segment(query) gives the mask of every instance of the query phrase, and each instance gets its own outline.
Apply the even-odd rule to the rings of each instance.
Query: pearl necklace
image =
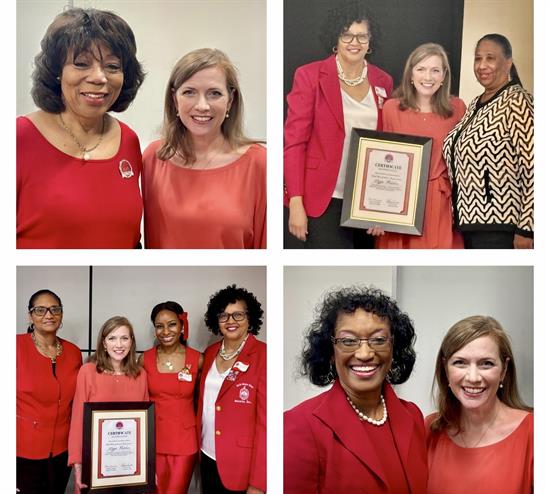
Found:
[[[347,78],[344,73],[343,69],[337,56],[336,58],[336,62],[338,74],[339,79],[347,85],[352,87],[357,86],[363,82],[367,76],[368,68],[366,60],[364,60],[364,66],[361,74],[357,77],[353,79]]]
[[[86,161],[90,159],[90,152],[94,150],[101,144],[104,133],[105,127],[105,116],[103,116],[101,133],[98,141],[95,145],[88,149],[80,143],[80,142],[73,133],[66,125],[60,112],[59,116],[61,124],[63,128],[69,135],[73,140],[83,154],[83,159]]]
[[[31,337],[35,345],[40,352],[42,354],[46,356],[51,360],[52,364],[56,363],[56,359],[62,354],[63,348],[58,338],[56,336],[56,342],[55,344],[56,348],[56,352],[54,356],[50,356],[46,348],[42,346],[42,345],[37,339],[35,335],[34,331],[31,333]]]
[[[387,416],[388,416],[384,398],[382,394],[380,397],[383,408],[383,416],[381,420],[376,420],[368,416],[367,414],[360,411],[349,397],[346,394],[346,398],[349,403],[358,416],[361,421],[366,421],[371,424],[377,426],[382,426],[387,420]]]
[[[222,359],[226,361],[230,360],[234,358],[238,355],[239,355],[243,348],[245,344],[248,337],[248,334],[236,350],[230,354],[226,353],[224,342],[224,340],[222,340],[221,348],[220,349],[219,354]]]

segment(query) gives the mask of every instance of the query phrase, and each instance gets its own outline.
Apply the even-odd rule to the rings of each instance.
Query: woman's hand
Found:
[[[308,233],[307,226],[308,220],[301,196],[295,196],[289,199],[289,232],[301,241],[305,241]]]
[[[249,486],[247,489],[246,494],[264,494],[264,491],[252,486]]]
[[[76,464],[76,463],[72,466],[74,467],[75,483],[74,490],[74,494],[79,494],[81,493],[81,489],[84,488],[88,487],[87,485],[82,483],[81,474],[82,476],[82,465],[80,464]]]
[[[375,226],[367,229],[367,233],[374,236],[382,236],[386,233],[385,232],[380,226]]]
[[[534,240],[532,238],[526,237],[516,234],[515,233],[513,242],[514,248],[515,249],[533,249],[534,244]]]

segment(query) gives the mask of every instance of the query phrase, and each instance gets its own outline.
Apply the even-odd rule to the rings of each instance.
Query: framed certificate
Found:
[[[82,482],[89,487],[82,492],[103,494],[110,493],[132,494],[152,492],[155,490],[155,443],[154,404],[150,402],[94,402],[84,404]]]
[[[379,226],[386,231],[417,235],[422,234],[427,185],[432,143],[431,138],[389,133],[353,128],[351,137],[346,175],[341,222],[341,226],[365,229],[375,226]]]

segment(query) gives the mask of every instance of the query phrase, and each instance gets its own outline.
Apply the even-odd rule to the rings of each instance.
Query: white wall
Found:
[[[134,102],[126,112],[113,115],[125,122],[137,132],[143,149],[149,142],[156,139],[162,122],[165,86],[171,70],[176,61],[187,52],[203,47],[218,48],[226,52],[238,70],[244,102],[245,114],[245,131],[249,136],[261,139],[266,139],[266,0],[87,0],[81,1],[70,2],[76,7],[91,7],[113,11],[127,21],[135,34],[138,50],[138,57],[148,74]],[[41,40],[47,27],[68,2],[59,0],[17,0],[17,115],[26,114],[36,109],[30,96],[32,64],[35,55],[39,52]]]
[[[94,349],[99,328],[110,316],[119,315],[127,317],[134,327],[138,350],[144,350],[151,347],[154,341],[153,330],[149,317],[154,305],[167,300],[173,300],[181,304],[188,313],[189,323],[189,345],[201,351],[217,338],[206,329],[203,319],[210,296],[219,290],[233,283],[246,288],[256,296],[264,310],[264,323],[258,338],[267,341],[266,322],[267,313],[266,302],[266,274],[264,266],[234,267],[196,267],[172,266],[153,267],[149,266],[93,267],[91,308],[89,302],[89,267],[50,267],[20,266],[17,270],[17,333],[25,332],[27,328],[27,305],[30,296],[39,289],[48,288],[58,294],[62,300],[64,308],[63,326],[59,335],[84,349],[88,347],[89,313],[91,309],[92,331],[92,347]]]
[[[431,390],[436,356],[443,337],[452,324],[465,317],[477,314],[491,315],[501,322],[511,338],[518,370],[519,386],[524,400],[533,405],[533,271],[531,267],[359,267],[333,267],[286,267],[284,280],[285,298],[285,367],[284,408],[289,409],[307,398],[323,392],[326,388],[313,387],[307,379],[297,376],[297,360],[303,345],[303,331],[312,320],[313,309],[328,288],[359,283],[376,286],[394,297],[403,311],[408,313],[414,324],[417,335],[416,349],[417,359],[413,373],[406,383],[395,388],[399,396],[414,402],[427,414],[434,409],[431,400]]]

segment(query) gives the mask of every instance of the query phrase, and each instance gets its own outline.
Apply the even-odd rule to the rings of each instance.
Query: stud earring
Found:
[[[229,118],[230,114],[228,110],[225,116],[227,118]]]
[[[499,388],[502,389],[503,388],[503,384],[502,381],[499,385]]]

